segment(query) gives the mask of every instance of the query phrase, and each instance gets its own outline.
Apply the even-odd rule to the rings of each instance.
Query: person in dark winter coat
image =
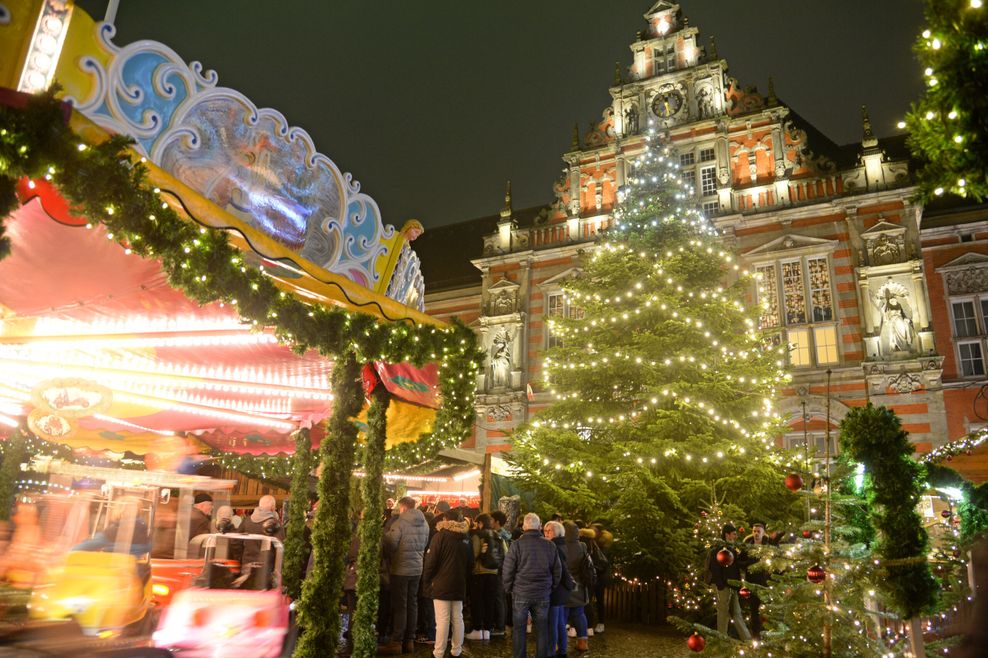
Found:
[[[211,494],[202,492],[195,495],[194,502],[190,515],[190,522],[188,539],[190,540],[199,535],[212,533],[212,528],[211,517],[214,504]]]
[[[566,603],[572,590],[576,587],[576,583],[568,569],[565,548],[565,531],[562,524],[556,521],[551,521],[545,524],[544,536],[556,545],[561,565],[561,576],[559,584],[553,589],[550,599],[549,616],[549,655],[558,657],[567,655],[568,648]]]
[[[474,567],[471,582],[470,602],[472,630],[466,637],[470,640],[490,640],[495,623],[495,598],[498,592],[497,583],[499,579],[498,573],[506,551],[506,547],[492,529],[493,520],[489,514],[483,513],[475,518],[476,527],[471,531],[471,542],[474,560]]]
[[[396,521],[391,524],[383,538],[384,552],[389,556],[392,618],[392,630],[391,641],[380,648],[380,655],[399,655],[403,652],[414,652],[414,634],[417,626],[418,610],[417,594],[423,571],[423,557],[429,541],[429,526],[422,512],[417,509],[416,501],[410,497],[404,497],[398,501],[399,514]]]
[[[277,539],[283,542],[285,538],[285,533],[276,510],[277,502],[273,496],[265,495],[260,498],[258,504],[253,513],[242,521],[239,531],[244,534],[266,535]],[[250,564],[261,562],[261,542],[248,540],[244,542],[242,563],[245,567]]]
[[[580,534],[578,526],[569,520],[562,524],[565,531],[565,540],[564,549],[568,569],[576,582],[576,587],[570,592],[566,602],[567,614],[570,623],[576,630],[577,641],[576,646],[577,651],[584,652],[588,650],[588,626],[585,611],[585,607],[589,600],[589,592],[594,584],[587,575],[593,573],[592,563],[588,564],[589,559],[586,545],[580,541]]]
[[[510,546],[502,567],[502,578],[506,592],[512,595],[512,610],[513,628],[512,637],[514,658],[526,658],[526,627],[529,614],[531,614],[536,635],[537,658],[548,658],[548,610],[552,590],[559,584],[561,577],[561,563],[556,546],[541,536],[541,521],[536,514],[530,513],[525,515],[523,522],[523,534]]]
[[[711,584],[717,589],[717,620],[718,632],[726,635],[728,631],[729,618],[733,617],[734,624],[740,638],[746,641],[752,639],[743,617],[737,591],[728,581],[741,579],[741,570],[749,562],[746,556],[735,545],[737,530],[733,524],[727,523],[722,528],[722,541],[714,543],[707,558],[707,569],[711,574]],[[717,559],[717,555],[722,549],[731,553],[733,559],[729,565],[725,566]]]
[[[762,628],[760,608],[761,601],[756,591],[752,593],[748,600],[751,613],[751,632],[754,638],[760,639]],[[772,541],[766,533],[764,523],[756,520],[752,525],[752,534],[744,540],[744,544],[761,545],[771,545]],[[762,587],[767,586],[769,576],[768,571],[746,570],[746,581]],[[757,562],[753,559],[748,566]]]
[[[437,658],[442,658],[445,652],[451,623],[453,628],[451,656],[461,656],[464,638],[463,605],[473,568],[473,555],[468,537],[469,522],[455,520],[455,514],[447,513],[450,518],[443,514],[436,526],[437,531],[430,543],[424,558],[422,578],[425,583],[424,591],[433,599],[436,622],[436,634],[433,655]]]

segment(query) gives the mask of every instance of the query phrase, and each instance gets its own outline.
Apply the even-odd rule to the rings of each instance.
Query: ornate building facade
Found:
[[[645,14],[646,27],[631,46],[632,65],[615,73],[610,104],[584,134],[575,129],[563,176],[553,185],[555,200],[546,207],[516,211],[511,207],[510,185],[500,214],[429,231],[416,245],[426,280],[426,309],[438,318],[456,315],[475,326],[489,359],[477,386],[478,423],[472,447],[489,453],[510,448],[508,432],[550,402],[541,387],[543,351],[555,343],[546,318],[570,314],[559,285],[579,271],[582,257],[609,224],[631,162],[644,148],[643,131],[653,128],[677,154],[684,179],[694,187],[697,202],[744,265],[762,276],[750,295],[764,307],[759,322],[789,344],[792,382],[779,405],[789,422],[789,432],[779,440],[791,448],[808,442],[822,448],[827,434],[827,370],[830,374],[830,426],[833,430],[850,408],[872,402],[894,408],[921,453],[979,427],[988,419],[984,396],[988,327],[988,207],[925,208],[913,202],[910,169],[903,138],[876,139],[863,107],[861,142],[837,146],[778,99],[770,79],[766,95],[737,83],[712,44],[705,48],[676,3],[657,1]]]

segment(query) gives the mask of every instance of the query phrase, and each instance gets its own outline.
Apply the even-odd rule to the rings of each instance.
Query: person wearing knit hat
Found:
[[[212,532],[211,521],[211,517],[213,509],[213,500],[211,495],[204,492],[200,492],[195,495],[190,517],[189,533],[188,537],[190,540],[195,537],[202,534],[208,534]]]

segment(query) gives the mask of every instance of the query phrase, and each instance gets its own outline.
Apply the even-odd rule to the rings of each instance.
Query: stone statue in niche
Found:
[[[507,328],[502,328],[495,334],[491,344],[488,385],[488,389],[505,388],[510,387],[510,377],[512,366],[512,345],[514,338],[514,332]]]
[[[632,103],[625,112],[625,134],[630,135],[637,134],[639,131],[639,116],[637,106]]]
[[[712,118],[716,112],[714,101],[714,91],[708,86],[702,86],[697,92],[697,97],[698,119]]]
[[[900,257],[901,251],[899,245],[886,234],[882,234],[873,242],[871,247],[872,253],[872,264],[877,266],[890,264],[900,262]]]
[[[908,298],[908,293],[904,286],[898,283],[889,281],[878,290],[873,302],[880,311],[880,327],[879,350],[881,357],[891,357],[897,354],[910,353],[914,351],[916,335],[912,319],[912,313]]]

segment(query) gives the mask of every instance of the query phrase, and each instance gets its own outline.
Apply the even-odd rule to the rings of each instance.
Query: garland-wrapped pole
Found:
[[[25,456],[25,438],[20,429],[15,429],[8,439],[4,451],[2,467],[0,467],[0,520],[8,521],[12,514],[20,471],[20,466]]]
[[[878,581],[886,604],[909,622],[913,657],[925,657],[920,616],[933,610],[938,598],[938,585],[931,572],[927,558],[928,536],[916,508],[924,489],[925,468],[912,458],[914,448],[898,418],[890,409],[868,405],[854,409],[842,420],[840,437],[843,446],[853,460],[862,464],[870,477],[866,489],[872,523],[878,532],[879,540],[876,551],[887,574]]]
[[[293,458],[293,469],[287,509],[288,518],[284,551],[283,578],[288,595],[293,599],[298,599],[301,593],[302,582],[306,563],[306,542],[305,537],[309,487],[308,479],[311,468],[311,438],[309,429],[303,428],[295,433],[295,452]]]
[[[348,352],[336,360],[332,375],[334,406],[327,433],[320,446],[319,454],[322,470],[318,487],[319,504],[313,527],[312,538],[314,557],[314,568],[303,584],[298,619],[302,632],[294,658],[319,658],[336,655],[339,646],[340,624],[339,604],[345,575],[345,559],[351,539],[349,490],[358,430],[352,420],[360,411],[363,401],[363,392],[360,379],[360,368],[353,353]]]
[[[360,542],[357,567],[357,606],[352,626],[354,646],[353,656],[370,657],[377,654],[377,633],[375,627],[378,614],[380,579],[380,566],[383,526],[380,513],[383,508],[383,469],[387,429],[386,415],[391,396],[380,382],[371,395],[371,405],[368,412],[368,428],[363,466],[365,475],[362,485],[363,514],[358,527]]]

